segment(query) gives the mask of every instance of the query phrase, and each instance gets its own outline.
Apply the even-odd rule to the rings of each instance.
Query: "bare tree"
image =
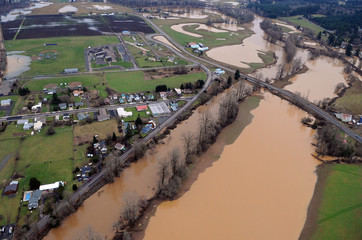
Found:
[[[296,73],[297,72],[301,69],[302,65],[302,62],[301,57],[297,57],[293,62],[291,73],[292,74]]]
[[[183,162],[181,162],[180,151],[178,148],[174,148],[171,152],[169,157],[170,157],[171,170],[173,175],[178,174],[179,170],[180,172],[181,167],[183,164]]]
[[[236,97],[238,101],[240,101],[246,98],[248,94],[252,93],[251,92],[251,88],[248,87],[244,80],[238,82],[235,88],[236,90]]]
[[[160,186],[166,185],[165,184],[166,180],[169,175],[169,162],[166,160],[164,160],[160,162],[159,167],[160,182]]]
[[[187,164],[191,164],[192,163],[192,159],[194,151],[194,136],[190,131],[185,133],[183,133],[181,138],[183,143],[184,152],[185,158],[185,160]]]
[[[224,95],[220,102],[219,107],[219,112],[218,116],[219,116],[218,120],[221,127],[224,127],[232,122],[233,122],[237,115],[239,109],[238,107],[236,93],[232,91]]]
[[[145,201],[145,199],[143,199],[138,195],[135,193],[129,193],[124,196],[123,201],[123,207],[121,213],[121,218],[129,224],[134,224],[137,219],[139,215],[140,211],[141,208],[144,207]]]
[[[337,94],[343,89],[346,87],[345,84],[341,82],[342,83],[338,83],[335,88],[334,93]]]
[[[283,64],[279,64],[277,67],[277,71],[275,79],[278,80],[282,79],[284,76],[285,69],[285,65]]]
[[[209,111],[204,111],[201,115],[199,119],[199,132],[197,138],[198,143],[197,146],[197,152],[200,153],[206,150],[207,146],[215,139],[218,127],[212,115]]]
[[[78,234],[78,236],[72,239],[75,240],[102,240],[104,239],[100,234],[93,230],[94,229],[90,226],[88,226],[82,233]]]
[[[136,141],[133,145],[134,151],[134,157],[136,160],[142,158],[146,152],[147,148],[146,144],[142,143],[140,143]]]
[[[284,48],[286,55],[286,59],[288,63],[291,62],[296,54],[297,48],[297,38],[292,35],[291,35],[286,39]]]

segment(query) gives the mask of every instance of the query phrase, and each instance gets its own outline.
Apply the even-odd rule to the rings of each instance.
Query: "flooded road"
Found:
[[[319,57],[318,59],[314,60],[307,61],[306,65],[309,69],[308,71],[302,74],[299,74],[289,80],[294,83],[284,88],[292,92],[300,92],[302,96],[307,96],[310,102],[312,102],[324,99],[325,98],[332,98],[337,96],[334,92],[335,88],[337,84],[342,82],[346,85],[345,75],[343,71],[344,65],[337,59],[333,59],[326,57]]]
[[[307,208],[313,193],[316,180],[315,169],[317,162],[311,156],[313,149],[311,143],[313,139],[313,131],[300,125],[300,119],[306,114],[274,96],[266,94],[266,99],[260,102],[260,106],[251,112],[254,117],[252,121],[234,141],[229,139],[234,137],[233,132],[237,127],[233,124],[225,129],[219,137],[217,143],[202,156],[202,161],[215,161],[210,167],[200,174],[189,190],[179,199],[162,203],[158,208],[154,217],[151,217],[150,222],[146,230],[144,239],[177,239],[298,239],[306,218]],[[224,144],[231,144],[224,148]]]

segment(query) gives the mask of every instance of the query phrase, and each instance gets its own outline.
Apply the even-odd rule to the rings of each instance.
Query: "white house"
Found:
[[[117,110],[118,116],[122,118],[123,117],[129,117],[133,115],[134,114],[130,111],[125,111],[124,108],[117,108]]]

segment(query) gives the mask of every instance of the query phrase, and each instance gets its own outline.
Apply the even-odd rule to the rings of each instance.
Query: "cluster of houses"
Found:
[[[351,114],[339,113],[335,113],[336,118],[342,121],[343,122],[345,122],[349,124],[353,124],[362,125],[362,116],[358,116],[358,118],[354,119],[353,120],[353,116]]]
[[[28,209],[31,210],[39,207],[39,201],[42,195],[45,194],[51,193],[55,190],[59,188],[60,186],[64,186],[65,183],[61,181],[57,181],[59,182],[51,183],[53,184],[40,185],[39,189],[38,189],[34,191],[25,191],[24,194],[22,201],[24,202],[28,202]],[[8,195],[7,196],[11,195],[16,194],[18,190],[19,182],[17,181],[12,181],[5,187],[4,191],[4,195]]]
[[[114,100],[118,100],[120,104],[136,102],[147,101],[151,101],[156,100],[155,96],[152,94],[151,93],[147,94],[140,92],[142,93],[134,94],[115,94],[108,96],[108,102],[106,97],[105,101],[106,105],[107,103],[110,104],[110,99]]]
[[[46,118],[42,117],[38,118],[35,118],[33,122],[29,122],[31,121],[28,119],[21,119],[17,120],[17,125],[21,126],[21,125],[23,126],[23,130],[29,130],[33,129],[35,131],[39,131],[43,128],[41,127],[46,124]],[[32,136],[34,133],[35,132],[32,132]]]
[[[203,44],[201,43],[190,42],[187,46],[187,47],[191,48],[193,52],[198,54],[205,51],[209,50],[209,48]]]
[[[91,61],[96,61],[94,62],[98,65],[103,65],[108,63],[109,62],[117,62],[117,57],[115,52],[113,46],[110,46],[106,45],[108,46],[103,46],[91,48],[88,50],[88,54],[90,58]]]

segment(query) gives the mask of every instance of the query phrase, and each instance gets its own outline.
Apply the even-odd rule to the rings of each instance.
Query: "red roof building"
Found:
[[[137,111],[147,111],[148,109],[147,105],[141,105],[143,106],[138,106],[136,107]]]

